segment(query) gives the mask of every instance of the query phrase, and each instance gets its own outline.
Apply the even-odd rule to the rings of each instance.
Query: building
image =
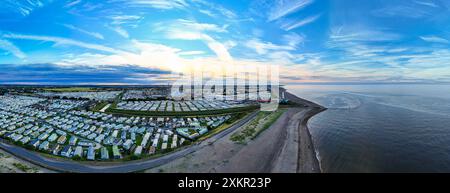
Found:
[[[101,159],[104,160],[108,160],[109,158],[109,152],[107,148],[106,147],[102,147],[101,150]]]
[[[134,152],[134,155],[139,156],[142,154],[142,150],[143,150],[142,146],[137,146]]]
[[[62,145],[62,144],[66,143],[67,139],[68,138],[64,135],[63,135],[59,137],[57,141],[57,143]]]
[[[70,157],[72,152],[72,147],[70,146],[65,146],[61,152],[61,156]]]
[[[83,150],[81,146],[77,146],[75,149],[74,154],[72,155],[77,156],[79,156],[80,158],[84,155],[81,154],[83,154]]]
[[[122,157],[119,150],[117,145],[115,145],[112,147],[113,155],[114,159],[120,159]]]
[[[55,145],[52,151],[52,154],[55,155],[59,155],[60,149],[61,151],[61,146],[60,145],[56,145],[56,147]]]
[[[40,142],[38,139],[35,139],[33,140],[28,144],[35,148],[37,148],[39,146]]]
[[[69,143],[71,146],[75,146],[77,144],[78,138],[79,137],[73,136],[72,136],[69,141]]]
[[[95,160],[95,150],[93,146],[90,146],[88,149],[87,155],[87,159],[92,161]]]
[[[150,156],[151,155],[155,153],[156,151],[156,147],[154,146],[150,146],[149,151]]]
[[[49,142],[54,142],[58,137],[58,135],[54,133],[51,135],[50,136],[48,139]]]
[[[124,149],[129,150],[130,150],[130,149],[133,144],[132,140],[130,139],[128,139],[128,141],[127,139],[123,145]]]
[[[20,141],[22,144],[25,144],[29,142],[31,138],[27,136],[27,137],[22,138]]]
[[[47,141],[45,141],[39,145],[39,150],[47,151],[49,148],[49,142]]]

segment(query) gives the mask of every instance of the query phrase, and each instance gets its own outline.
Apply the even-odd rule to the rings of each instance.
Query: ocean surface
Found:
[[[292,85],[285,88],[298,96],[315,102],[329,109],[315,116],[308,122],[323,172],[450,172],[450,85]]]

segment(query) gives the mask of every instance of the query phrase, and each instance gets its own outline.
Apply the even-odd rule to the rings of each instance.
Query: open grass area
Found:
[[[240,131],[233,134],[229,139],[237,143],[244,144],[248,141],[251,140],[255,139],[258,135],[268,128],[287,110],[285,109],[279,109],[279,110],[272,112],[259,112],[257,116]]]
[[[45,88],[44,91],[57,92],[82,92],[95,91],[96,89],[88,87],[66,87],[62,88]]]
[[[105,101],[103,102],[98,103],[90,110],[95,111],[99,111],[109,103]]]

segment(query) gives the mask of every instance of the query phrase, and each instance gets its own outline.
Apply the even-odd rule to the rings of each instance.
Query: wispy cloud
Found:
[[[53,42],[57,44],[64,45],[68,45],[80,47],[95,50],[107,52],[112,53],[124,53],[123,51],[108,47],[102,45],[87,43],[75,40],[65,38],[49,36],[26,35],[21,34],[4,34],[2,38],[13,39],[31,40],[42,41]]]
[[[179,19],[172,22],[167,22],[162,25],[161,23],[155,25],[156,31],[163,31],[167,38],[171,39],[188,40],[199,40],[205,42],[208,47],[222,60],[231,62],[232,58],[226,46],[215,39],[206,33],[209,32],[217,32],[222,33],[227,32],[226,25],[221,27],[214,24],[204,23],[199,23],[194,21],[182,19]]]
[[[182,9],[187,7],[188,5],[188,3],[184,0],[126,0],[127,4],[134,6],[141,7],[146,7],[160,9]]]
[[[13,0],[3,0],[1,5],[0,8],[1,11],[9,11],[11,12],[18,13],[23,16],[27,16],[30,14],[36,9],[44,7],[47,4],[52,2],[54,0],[25,0],[21,1]]]
[[[134,15],[114,15],[116,16],[111,16],[112,22],[112,24],[116,25],[125,24],[136,22],[142,20],[143,18],[142,16]]]
[[[237,18],[237,14],[234,12],[226,8],[219,4],[213,3],[209,2],[211,1],[199,0],[190,0],[193,2],[201,8],[199,11],[199,12],[203,13],[212,17],[216,17],[219,14],[229,19],[233,19]]]
[[[299,10],[313,3],[315,1],[311,0],[290,0],[292,1],[284,0],[275,0],[274,3],[273,7],[269,13],[268,20],[269,21],[273,21],[281,18],[298,11]]]
[[[333,45],[346,43],[351,42],[378,42],[395,41],[401,39],[402,35],[392,32],[386,29],[378,29],[371,27],[357,26],[359,27],[346,25],[347,26],[340,26],[332,27],[329,37],[330,40],[328,45]]]
[[[113,30],[121,36],[125,38],[129,38],[130,37],[128,32],[124,29],[118,26],[114,27],[111,29]]]
[[[201,23],[190,20],[183,19],[180,19],[176,20],[170,24],[173,28],[178,28],[183,30],[192,31],[202,31],[221,32],[227,32],[226,28],[228,27],[227,25],[221,26],[215,25],[217,24],[205,23]]]
[[[287,22],[281,25],[281,28],[284,30],[288,31],[304,26],[313,22],[320,18],[321,15],[319,14],[317,15],[311,16],[301,20],[293,22]]]
[[[416,19],[422,18],[426,18],[430,17],[434,15],[440,11],[445,11],[438,8],[440,7],[430,1],[415,1],[412,3],[409,1],[394,1],[387,3],[383,8],[372,10],[372,14],[378,17],[400,17]]]
[[[90,36],[98,39],[104,39],[104,36],[102,34],[95,32],[91,32],[69,24],[61,24],[67,28],[71,29]]]
[[[86,65],[90,66],[107,65],[120,66],[129,65],[127,64],[143,67],[159,69],[170,70],[176,69],[183,65],[182,59],[178,54],[182,50],[175,48],[171,47],[160,44],[141,42],[137,40],[132,40],[130,44],[124,45],[128,47],[132,47],[136,50],[133,52],[124,52],[122,51],[118,52],[106,53],[102,54],[98,53],[91,53],[87,52],[83,54],[80,54],[75,57],[67,57],[55,64],[66,66]]]
[[[192,40],[200,40],[204,42],[205,42],[209,49],[210,49],[217,55],[220,60],[225,61],[229,61],[233,60],[226,46],[205,33],[196,31],[184,31],[176,29],[172,29],[168,31],[167,32],[167,37],[171,39]]]
[[[425,41],[434,43],[449,44],[450,42],[450,41],[444,38],[436,36],[420,36],[420,40],[421,39]]]
[[[267,54],[269,50],[270,51],[291,50],[295,50],[295,47],[288,45],[280,45],[274,44],[270,42],[266,42],[262,41],[259,39],[254,39],[247,41],[245,44],[245,46],[256,51],[259,54]]]
[[[432,1],[422,0],[417,0],[413,2],[420,5],[422,5],[431,7],[435,7],[433,8],[439,7],[436,3]]]
[[[4,50],[12,54],[18,58],[22,59],[26,57],[26,55],[17,47],[12,43],[6,40],[4,40],[0,39],[0,50]]]
[[[289,45],[293,47],[297,47],[297,46],[305,41],[305,37],[304,35],[300,35],[296,33],[290,33],[283,36],[283,38],[284,42]]]
[[[210,10],[201,9],[197,11],[199,11],[199,12],[209,16],[212,17],[216,17],[218,16],[210,11]]]
[[[68,3],[63,7],[67,8],[70,8],[82,2],[82,0],[76,0],[72,1]]]

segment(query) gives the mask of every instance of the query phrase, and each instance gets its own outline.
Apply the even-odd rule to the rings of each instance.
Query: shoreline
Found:
[[[298,125],[298,133],[297,131],[298,139],[298,148],[297,173],[322,173],[318,152],[315,147],[308,123],[309,120],[316,115],[326,110],[326,108],[320,105],[310,101],[300,98],[297,96],[288,92],[285,92],[286,98],[298,104],[303,105],[309,109],[300,118]]]

